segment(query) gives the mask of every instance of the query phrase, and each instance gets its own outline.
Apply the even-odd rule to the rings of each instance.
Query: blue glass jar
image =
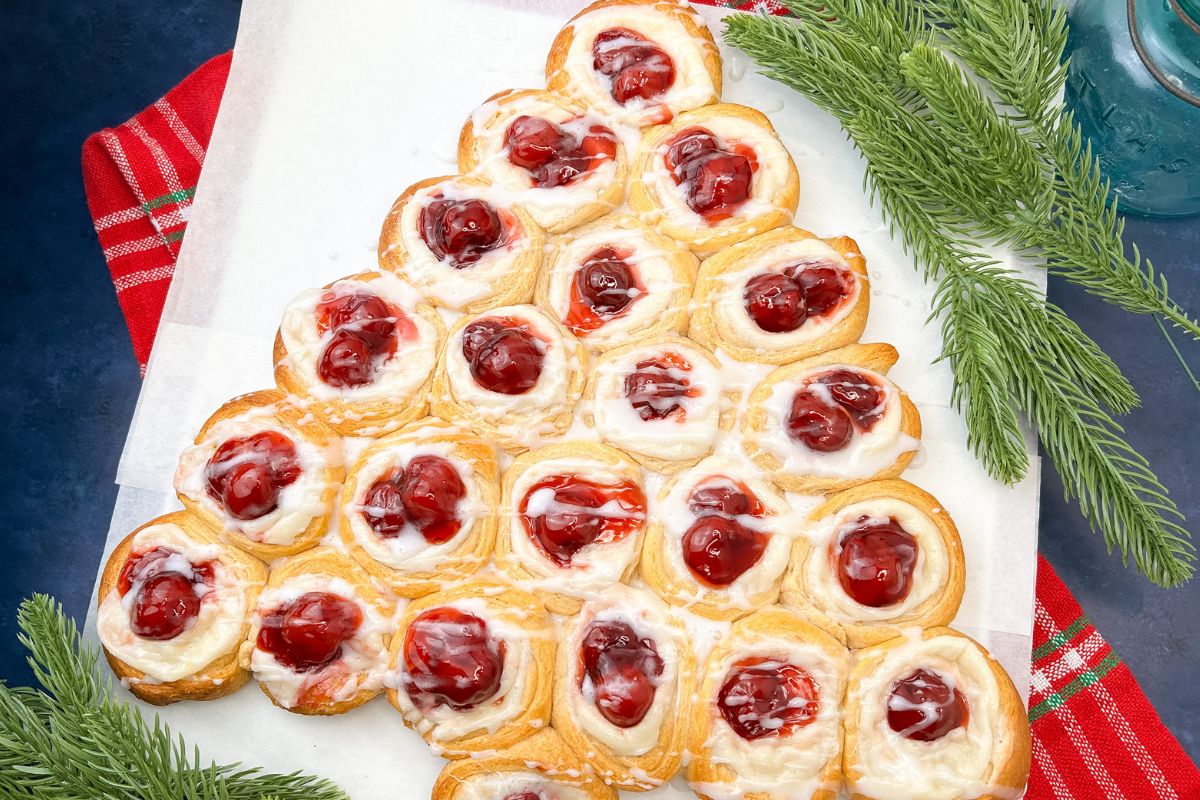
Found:
[[[1071,58],[1065,93],[1067,106],[1072,109],[1084,135],[1088,136],[1124,212],[1154,216],[1185,216],[1200,213],[1200,0],[1076,0],[1069,12],[1070,33],[1067,50]]]

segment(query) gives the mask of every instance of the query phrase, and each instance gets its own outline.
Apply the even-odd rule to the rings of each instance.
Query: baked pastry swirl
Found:
[[[798,205],[799,181],[795,165],[768,119],[755,109],[733,104],[716,104],[680,114],[672,123],[647,130],[632,165],[628,197],[629,206],[641,218],[655,225],[660,232],[689,246],[701,258],[768,230],[790,223]]]
[[[722,425],[722,390],[720,365],[708,351],[689,340],[676,336],[667,336],[613,349],[604,354],[593,367],[584,395],[583,418],[606,443],[616,446],[650,469],[670,473],[697,462],[711,451]],[[732,424],[732,416],[726,415],[727,423]]]
[[[320,547],[296,556],[273,568],[252,617],[249,635],[240,650],[241,667],[252,671],[262,690],[275,705],[298,714],[327,716],[343,713],[368,701],[381,691],[386,667],[386,653],[392,630],[392,606],[373,586],[369,576],[351,560],[332,548]]]
[[[422,299],[419,293],[389,273],[364,272],[300,294],[286,309],[274,345],[275,379],[280,390],[310,401],[312,410],[342,435],[376,435],[390,431],[424,415],[434,366],[445,337],[445,328],[438,313]]]
[[[694,677],[694,657],[686,629],[652,594],[622,586],[611,589],[586,601],[578,615],[567,620],[562,631],[556,674],[553,725],[566,742],[585,759],[605,783],[633,791],[652,789],[670,779],[679,769],[685,744]]]
[[[136,697],[159,706],[182,700],[210,700],[230,694],[245,684],[250,674],[238,665],[237,650],[246,636],[250,611],[267,577],[267,567],[255,558],[220,541],[216,534],[188,512],[176,512],[156,518],[137,529],[119,543],[106,562],[97,591],[97,630],[108,664]]]
[[[383,224],[378,247],[379,266],[395,273],[420,291],[432,305],[473,314],[497,306],[528,302],[543,256],[546,235],[522,206],[512,203],[510,194],[475,176],[449,176],[423,180],[407,188],[394,203]]]
[[[693,757],[687,768],[687,780],[699,797],[712,800],[736,797],[748,800],[835,800],[840,786],[842,737],[841,719],[850,659],[848,651],[827,633],[790,612],[769,607],[733,623],[732,631],[710,654],[688,745]]]
[[[854,344],[775,369],[752,391],[741,423],[743,451],[764,471],[773,475],[777,483],[786,490],[809,493],[828,493],[869,481],[897,477],[913,458],[919,446],[921,425],[919,413],[906,394],[885,376],[899,356],[894,347],[886,344]]]
[[[731,620],[776,601],[787,565],[798,521],[787,500],[773,489],[767,477],[745,461],[717,455],[708,458],[677,476],[661,490],[643,548],[640,571],[643,582],[668,603],[712,619]]]
[[[843,236],[823,240],[799,228],[784,226],[758,235],[716,253],[703,262],[695,288],[690,333],[693,339],[743,362],[785,364],[858,341],[868,317],[870,295],[865,261],[854,239]]]
[[[325,532],[330,511],[344,476],[340,441],[329,427],[280,391],[266,390],[237,397],[224,404],[204,423],[193,444],[182,452],[174,478],[175,490],[184,506],[238,547],[266,561],[313,547]]]
[[[434,415],[492,439],[512,453],[537,446],[543,438],[560,435],[570,426],[574,408],[582,392],[587,353],[567,331],[535,307],[524,305],[499,308],[474,317],[463,317],[451,331],[434,378],[431,404]]]
[[[553,729],[547,728],[505,749],[468,758],[449,761],[443,768],[434,785],[431,800],[618,800],[617,792],[589,772]]]
[[[567,441],[526,452],[515,459],[503,475],[502,518],[495,551],[495,563],[512,580],[537,592],[550,612],[569,615],[578,613],[584,599],[628,580],[636,569],[647,517],[647,503],[640,467],[621,451],[605,445],[579,441]]]
[[[561,96],[541,90],[506,90],[495,95],[473,112],[461,131],[458,147],[459,171],[479,174],[504,191],[547,232],[560,233],[602,216],[622,203],[624,196],[627,157],[622,143],[611,127],[595,115],[583,111]]]
[[[690,295],[698,264],[693,253],[636,219],[628,215],[611,215],[551,240],[546,263],[536,285],[535,298],[537,305],[562,324],[591,349],[600,350],[686,330]]]
[[[343,542],[359,565],[402,597],[415,598],[436,591],[447,583],[467,578],[486,563],[494,546],[499,498],[499,470],[496,450],[490,443],[430,416],[373,442],[362,452],[349,473],[340,498],[339,530]]]
[[[963,595],[965,570],[961,543],[956,526],[936,498],[904,480],[884,480],[862,484],[832,496],[809,514],[805,535],[796,538],[790,568],[783,585],[782,602],[858,648],[896,637],[899,628],[945,626],[955,618]]]
[[[412,602],[406,609],[391,647],[387,699],[403,715],[406,726],[418,732],[438,754],[452,758],[510,747],[550,724],[556,638],[553,622],[536,596],[493,581],[475,581],[460,584]]]
[[[553,42],[546,64],[547,89],[567,96],[608,118],[637,127],[669,122],[676,114],[718,101],[721,91],[721,62],[717,47],[705,22],[685,3],[672,0],[600,0],[586,7],[567,23]]]
[[[932,628],[858,651],[848,687],[845,720],[844,774],[853,800],[999,800],[1019,795],[1029,775],[1031,752],[1030,731],[1023,702],[1004,669],[977,642],[949,628]]]

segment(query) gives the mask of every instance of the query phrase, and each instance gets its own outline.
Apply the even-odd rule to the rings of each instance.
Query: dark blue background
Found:
[[[15,640],[14,610],[21,599],[36,590],[55,594],[76,617],[84,616],[116,491],[112,480],[139,386],[138,371],[84,200],[78,155],[87,133],[125,121],[206,59],[233,46],[239,4],[233,0],[161,3],[4,1],[0,10],[0,236],[0,462],[0,676],[21,684],[31,679]],[[1167,723],[1194,759],[1200,757],[1200,692],[1195,671],[1200,661],[1200,582],[1172,592],[1156,589],[1110,556],[1072,505],[1065,503],[1057,476],[1048,468],[1042,493],[1041,546],[1095,623],[1134,672]],[[1056,281],[1049,292],[1119,363],[1141,393],[1144,408],[1127,419],[1129,438],[1150,460],[1196,529],[1200,530],[1200,413],[1200,395],[1189,385],[1152,321],[1109,308]],[[1170,279],[1175,299],[1194,312],[1200,311],[1200,221],[1129,221],[1128,234]],[[1194,365],[1200,363],[1200,344],[1179,343]]]

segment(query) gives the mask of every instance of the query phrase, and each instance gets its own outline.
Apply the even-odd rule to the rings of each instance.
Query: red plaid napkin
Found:
[[[1030,718],[1033,730],[1033,770],[1026,798],[1039,800],[1200,800],[1200,773],[1160,720],[1131,674],[1092,625],[1044,557],[1038,561]],[[208,61],[160,100],[124,124],[92,135],[83,146],[83,171],[88,202],[140,363],[145,367],[186,225],[187,217],[230,64],[229,53]],[[733,1],[738,7],[766,8],[769,0]]]

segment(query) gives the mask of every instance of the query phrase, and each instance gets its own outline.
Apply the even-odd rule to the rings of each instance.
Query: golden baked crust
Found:
[[[984,794],[976,794],[980,788],[974,784],[963,788],[983,800],[1002,800],[1018,795],[1027,784],[1031,762],[1031,732],[1024,703],[1004,668],[981,645],[962,633],[943,627],[923,630],[918,641],[908,636],[898,637],[859,651],[849,680],[844,725],[843,772],[852,800],[883,800],[855,790],[855,784],[864,777],[858,763],[860,748],[870,748],[870,740],[860,729],[860,709],[867,690],[862,686],[880,666],[887,655],[897,648],[913,646],[914,641],[926,642],[939,637],[950,637],[966,640],[984,657],[998,694],[1001,737],[992,755],[988,773],[982,782],[992,790]],[[978,713],[978,709],[971,709],[971,714]]]
[[[316,574],[343,579],[353,587],[360,602],[368,605],[385,619],[390,619],[395,605],[376,590],[370,576],[346,556],[330,547],[323,546],[301,553],[273,566],[264,591],[280,587],[295,577],[311,574]],[[331,716],[344,713],[365,703],[380,693],[381,688],[377,686],[366,686],[344,701],[324,701],[315,705],[298,704],[288,707],[281,704],[265,683],[259,683],[260,688],[273,704],[289,712],[312,716]],[[239,657],[243,669],[251,670],[251,657],[255,649],[261,625],[257,613],[263,610],[260,596],[260,607],[252,617],[247,639],[241,646]],[[385,634],[382,641],[386,652],[390,637]]]
[[[469,117],[461,130],[458,145],[458,163],[460,174],[476,173],[491,159],[502,157],[502,152],[493,152],[481,133],[507,127],[515,118],[523,113],[522,106],[533,102],[554,105],[572,118],[584,116],[586,112],[562,96],[548,91],[532,89],[508,89],[493,95]],[[531,204],[517,202],[547,233],[559,234],[607,214],[623,202],[627,167],[627,156],[624,145],[614,132],[617,145],[615,161],[616,169],[611,179],[602,185],[594,187],[594,199],[555,213]],[[585,175],[576,180],[580,182],[587,180]],[[529,191],[536,193],[537,189],[531,186]]]
[[[796,210],[799,196],[799,177],[792,158],[780,143],[780,149],[788,157],[781,163],[773,159],[764,165],[785,171],[782,189],[768,198],[756,198],[770,203],[771,207],[753,216],[736,216],[711,224],[690,210],[682,219],[674,219],[666,211],[665,200],[652,178],[666,169],[660,164],[664,147],[671,138],[688,128],[699,127],[707,129],[713,120],[730,117],[750,123],[778,141],[778,136],[768,118],[755,109],[735,104],[723,103],[702,107],[679,115],[674,122],[647,130],[632,165],[628,196],[629,207],[641,218],[655,225],[660,232],[686,245],[702,258],[768,230],[790,223]]]
[[[384,582],[399,596],[412,599],[437,591],[449,582],[468,578],[487,562],[494,546],[499,500],[499,466],[495,448],[488,442],[432,416],[417,421],[394,433],[376,440],[363,450],[348,474],[339,501],[339,533],[354,560],[372,576]],[[370,486],[359,484],[359,475],[370,462],[406,445],[440,445],[449,447],[454,458],[468,465],[472,471],[472,487],[487,510],[474,523],[461,542],[442,558],[436,570],[414,570],[394,568],[375,559],[362,545],[355,534],[353,526],[357,497]]]
[[[229,695],[247,683],[251,674],[238,664],[238,646],[248,630],[250,622],[248,612],[238,641],[231,650],[215,659],[190,678],[167,682],[147,681],[145,673],[124,662],[104,649],[104,655],[114,673],[137,698],[155,705],[165,705],[182,700],[212,700]],[[132,551],[133,540],[142,531],[156,525],[172,525],[182,530],[193,541],[222,547],[219,562],[232,571],[245,588],[247,611],[253,607],[258,594],[267,579],[267,566],[252,556],[221,541],[217,535],[188,511],[176,511],[151,520],[126,536],[111,553],[103,569],[97,589],[97,609],[111,592],[116,591],[119,577]]]
[[[433,369],[416,391],[406,396],[391,396],[382,399],[355,402],[343,399],[323,400],[312,395],[307,385],[291,367],[289,355],[281,331],[277,331],[273,351],[275,382],[282,392],[304,399],[306,405],[341,436],[375,436],[397,429],[424,415],[428,409],[428,396],[433,374]],[[429,345],[439,353],[444,344],[446,331],[440,315],[431,305],[420,303],[413,311],[435,330],[435,340]],[[383,276],[377,272],[362,272],[327,284],[324,288],[329,289],[344,281],[372,282]]]
[[[475,757],[449,761],[443,768],[432,789],[431,800],[457,800],[461,788],[478,776],[511,773],[536,773],[549,782],[572,787],[583,794],[589,800],[618,800],[617,792],[591,774],[553,729],[547,728],[507,748]]]
[[[345,474],[344,468],[339,459],[331,461],[320,473],[325,488],[321,496],[324,513],[313,517],[303,531],[289,544],[273,544],[256,541],[239,531],[228,527],[223,516],[219,516],[204,503],[187,496],[176,486],[177,495],[184,506],[203,522],[221,534],[226,541],[266,562],[305,551],[316,545],[327,529],[329,514]],[[257,409],[265,409],[276,423],[292,434],[324,449],[340,447],[338,438],[333,430],[317,417],[295,403],[292,397],[279,390],[263,390],[235,397],[223,405],[206,420],[193,443],[199,445],[205,441],[209,431],[220,423]]]
[[[491,291],[460,305],[450,305],[430,292],[431,284],[405,268],[410,256],[404,237],[402,220],[406,207],[418,192],[445,182],[480,190],[480,195],[486,195],[489,183],[476,176],[439,176],[414,183],[396,199],[384,221],[378,245],[379,264],[382,269],[395,273],[423,293],[432,305],[452,308],[467,314],[475,314],[495,307],[529,302],[542,260],[545,246],[545,233],[522,207],[511,205],[497,208],[522,244],[513,265],[505,270],[504,279],[495,281]],[[448,267],[447,280],[453,280],[455,269]]]
[[[714,350],[719,349],[738,361],[780,365],[806,358],[859,341],[866,324],[870,303],[870,289],[866,263],[855,240],[846,236],[819,238],[807,231],[790,225],[785,225],[725,248],[702,262],[693,296],[693,311],[689,333],[691,338]],[[823,334],[805,342],[768,348],[739,334],[731,323],[730,313],[745,313],[740,303],[731,311],[732,303],[720,303],[721,296],[728,290],[729,277],[746,269],[746,262],[767,257],[772,250],[803,240],[818,240],[828,245],[842,257],[859,282],[858,294],[847,314]],[[777,335],[762,331],[764,337],[776,336],[782,340],[787,334]]]
[[[549,724],[555,676],[556,635],[553,622],[536,596],[493,580],[475,580],[447,588],[414,601],[407,606],[399,623],[389,651],[390,672],[395,677],[387,691],[388,701],[404,716],[405,726],[418,732],[439,755],[451,759],[503,749],[529,740]],[[404,645],[408,629],[417,617],[432,609],[454,604],[461,601],[479,602],[485,606],[491,619],[522,631],[530,648],[531,668],[524,677],[519,714],[490,729],[480,728],[455,738],[438,738],[433,725],[400,691]],[[479,758],[466,758],[466,762],[479,763]]]
[[[776,385],[799,377],[822,366],[843,365],[859,367],[885,376],[898,359],[897,350],[890,344],[871,343],[851,345],[774,369],[750,394],[747,411],[742,420],[743,450],[763,471],[772,474],[777,484],[785,490],[808,494],[825,494],[850,488],[864,482],[898,477],[916,454],[916,448],[899,454],[893,463],[870,475],[859,477],[827,477],[788,472],[783,462],[758,442],[768,431],[768,410],[766,406]],[[917,441],[921,435],[921,419],[915,406],[902,389],[892,384],[897,394],[901,415],[900,432]]]

